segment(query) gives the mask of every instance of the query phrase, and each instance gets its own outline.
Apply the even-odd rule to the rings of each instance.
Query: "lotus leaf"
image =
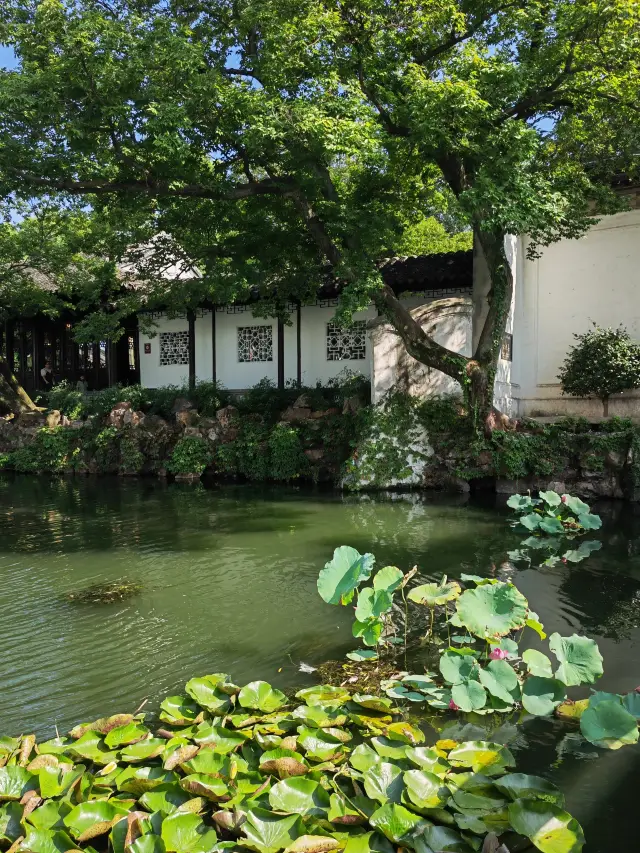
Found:
[[[410,762],[420,768],[425,770],[443,779],[451,768],[449,763],[436,749],[428,747],[408,748],[405,756]]]
[[[232,752],[239,748],[251,737],[250,733],[243,731],[236,731],[225,727],[207,724],[203,724],[194,738],[196,743],[220,754],[227,754]],[[186,758],[183,760],[190,760]]]
[[[389,711],[394,706],[391,700],[384,697],[362,694],[355,694],[350,698],[357,704],[367,709],[379,711],[384,713]]]
[[[623,707],[619,699],[606,699],[593,704],[593,696],[588,707],[580,717],[580,728],[582,733],[587,740],[595,745],[610,749],[618,749],[627,744],[632,744],[638,742],[638,726],[636,718]]]
[[[101,718],[91,723],[86,723],[75,727],[69,734],[74,739],[79,739],[88,732],[93,731],[102,734],[106,734],[114,728],[126,725],[134,721],[134,716],[131,714],[116,714],[109,717]]]
[[[539,528],[545,533],[552,535],[562,535],[564,532],[564,527],[561,520],[555,517],[544,517],[540,519]]]
[[[523,525],[527,530],[533,531],[539,528],[540,522],[541,517],[537,514],[532,512],[531,514],[521,516],[519,523]]]
[[[554,491],[540,491],[539,496],[547,505],[553,508],[561,506],[562,501],[560,495]]]
[[[163,784],[177,783],[178,779],[177,774],[171,771],[167,771],[160,767],[154,767],[143,766],[139,767],[129,767],[121,771],[115,778],[115,784],[118,791],[134,794],[136,797]]]
[[[518,799],[508,807],[509,820],[516,832],[529,838],[542,853],[580,853],[584,844],[584,835],[578,822],[570,815],[555,804],[537,799]]]
[[[123,726],[117,727],[108,732],[104,739],[104,743],[110,750],[120,746],[133,744],[146,738],[150,733],[149,729],[140,723],[134,722]]]
[[[122,748],[120,752],[120,757],[123,762],[134,763],[159,757],[165,750],[168,742],[160,738],[149,738]]]
[[[640,719],[640,692],[634,691],[627,694],[622,697],[622,704],[627,711],[637,719]]]
[[[378,753],[367,743],[362,743],[354,749],[349,758],[349,763],[357,770],[361,772],[365,772],[374,765],[379,763],[381,759]]]
[[[529,508],[537,503],[537,502],[527,495],[514,494],[509,497],[507,501],[507,506],[517,511],[522,511]],[[560,499],[558,499],[558,503],[560,503]],[[542,498],[543,493],[540,493]]]
[[[281,691],[274,689],[269,683],[262,681],[254,681],[242,688],[238,696],[239,703],[242,707],[259,710],[265,713],[270,713],[277,710],[287,703],[287,698]]]
[[[208,853],[217,846],[217,836],[215,830],[206,827],[198,815],[177,812],[166,818],[162,824],[161,835],[167,853]]]
[[[541,777],[517,773],[511,773],[494,780],[494,784],[497,789],[514,800],[523,798],[544,800],[555,804],[561,808],[564,804],[564,796],[554,784]]]
[[[166,783],[156,787],[152,790],[145,792],[139,799],[140,805],[151,812],[162,812],[167,815],[173,812],[190,799],[189,794],[181,788],[179,784],[171,783]]]
[[[129,811],[126,806],[117,801],[102,801],[97,800],[79,803],[62,820],[74,839],[81,842],[108,832],[113,823]]]
[[[482,638],[496,638],[506,635],[512,630],[523,627],[527,617],[527,600],[514,585],[507,583],[498,583],[480,586],[465,591],[456,602],[457,614],[463,625],[473,634]]]
[[[515,766],[515,761],[512,754],[505,746],[495,743],[480,741],[470,741],[457,746],[448,753],[447,759],[454,767],[469,767],[475,772],[481,772],[490,776],[494,776],[503,773],[505,768]]]
[[[285,849],[285,853],[329,853],[342,847],[342,843],[336,839],[330,837],[319,835],[302,835],[295,840],[292,845]]]
[[[16,802],[8,802],[0,808],[0,841],[6,841],[10,844],[23,835],[21,823],[23,812],[22,806]]]
[[[420,834],[417,838],[415,848],[418,853],[472,853],[473,849],[463,838],[458,832],[445,826],[431,825],[427,824]]]
[[[352,633],[354,637],[362,639],[364,644],[370,646],[376,646],[381,638],[382,632],[384,625],[380,618],[372,616],[364,621],[355,620],[352,627]]]
[[[172,696],[166,698],[161,704],[159,718],[162,722],[177,726],[185,726],[195,723],[201,722],[203,715],[202,709],[195,701],[188,697],[184,696]]]
[[[103,735],[96,731],[91,730],[84,733],[69,749],[70,753],[80,758],[92,761],[97,764],[106,765],[118,758],[118,752],[109,750],[104,743]]]
[[[442,779],[428,771],[416,769],[407,771],[403,774],[403,779],[409,799],[416,806],[423,809],[430,809],[443,807],[450,798],[450,791],[443,783]]]
[[[69,851],[82,849],[70,838],[68,834],[60,830],[56,831],[32,828],[30,827],[27,831],[26,836],[21,845],[21,849],[35,853],[67,853]]]
[[[331,703],[340,704],[350,698],[350,693],[343,688],[330,685],[318,685],[300,690],[295,694],[297,698],[301,699],[308,705],[314,705]]]
[[[126,853],[166,853],[166,848],[164,842],[160,836],[153,834],[148,834],[138,837],[128,848]]]
[[[273,786],[269,793],[269,801],[272,809],[276,811],[306,815],[316,815],[327,816],[330,804],[329,795],[318,782],[302,777],[295,777],[280,781]]]
[[[231,794],[226,784],[221,780],[209,774],[194,773],[186,776],[180,782],[180,786],[189,793],[195,796],[200,796],[212,801],[217,802],[227,800],[231,798]]]
[[[534,675],[544,677],[552,677],[552,664],[550,659],[542,653],[534,649],[527,649],[522,653],[522,658],[527,666],[528,672]]]
[[[404,575],[400,569],[394,566],[386,566],[378,571],[373,578],[373,586],[375,590],[386,590],[388,593],[392,593],[400,587],[404,579]]]
[[[242,831],[246,839],[243,841],[243,845],[260,853],[274,853],[290,846],[304,831],[299,815],[282,816],[263,809],[252,809],[247,816],[247,820],[242,826]]]
[[[553,633],[549,640],[549,647],[561,664],[556,673],[556,677],[568,686],[579,685],[585,683],[592,683],[603,674],[602,657],[595,641],[575,634],[570,637],[562,637],[557,633]]]
[[[46,766],[41,768],[38,772],[38,784],[42,798],[46,798],[63,795],[83,773],[85,769],[84,765],[80,764],[75,766],[72,770],[65,772],[56,767]]]
[[[371,739],[371,743],[379,756],[383,758],[395,760],[402,760],[405,756],[407,745],[401,742],[391,740],[383,736],[378,736]]]
[[[544,716],[551,714],[554,710],[565,698],[566,694],[564,684],[556,679],[533,675],[525,680],[522,689],[522,704],[526,711],[533,715]]]
[[[393,596],[385,589],[375,589],[367,587],[358,592],[357,604],[355,612],[355,617],[357,621],[364,623],[373,617],[378,618],[387,612],[392,607],[393,601]]]
[[[467,681],[471,678],[477,677],[479,669],[476,659],[473,655],[462,653],[462,650],[458,651],[449,651],[445,652],[440,656],[439,667],[443,677],[449,684],[460,684]]]
[[[433,608],[434,607],[443,605],[458,598],[461,593],[461,587],[457,582],[453,581],[448,582],[445,576],[439,583],[428,583],[414,588],[407,594],[407,598],[413,602]]]
[[[451,694],[453,703],[461,710],[465,712],[477,711],[485,707],[487,699],[487,695],[484,687],[476,681],[470,680],[461,684],[457,684],[452,687]]]
[[[367,796],[383,804],[387,802],[400,803],[404,785],[402,777],[402,771],[397,765],[387,762],[380,762],[373,765],[363,773],[363,781]]]
[[[588,514],[590,511],[590,506],[577,497],[566,494],[562,496],[563,502],[568,510],[577,516],[583,514]]]
[[[359,650],[360,649],[347,653],[346,657],[350,660],[357,662],[370,661],[374,661],[378,659],[377,653],[371,650],[365,650],[367,649]]]
[[[372,554],[361,555],[357,550],[349,546],[341,546],[335,549],[332,560],[328,562],[319,574],[317,585],[318,591],[322,599],[329,604],[349,604],[356,588],[364,581],[370,577],[375,560]]]
[[[587,698],[575,701],[568,699],[556,707],[555,714],[562,719],[575,720],[579,720],[591,701]]]
[[[602,543],[596,540],[583,541],[577,549],[565,552],[564,557],[567,561],[577,563],[589,557],[592,552],[601,549]]]
[[[16,765],[8,765],[0,768],[0,801],[20,800],[27,791],[35,789],[37,786],[38,777],[31,773],[26,769]]]
[[[365,816],[355,808],[351,806],[344,795],[340,793],[332,793],[330,797],[330,806],[328,812],[328,820],[333,823],[340,825],[350,826],[362,824],[366,822]]]
[[[309,772],[309,767],[306,765],[303,757],[294,751],[287,749],[278,748],[264,753],[260,760],[260,771],[277,775],[281,779],[288,778],[294,776],[302,776]]]
[[[304,749],[307,758],[313,758],[320,761],[330,761],[335,759],[344,754],[344,747],[342,741],[326,729],[313,729],[302,727],[297,739],[298,744]]]
[[[455,806],[466,813],[471,813],[478,816],[504,809],[508,805],[508,801],[501,797],[496,789],[491,786],[479,793],[462,789],[456,789],[452,792],[452,796]]]
[[[370,816],[369,822],[383,833],[392,842],[399,844],[423,822],[422,818],[395,802],[387,802]]]
[[[194,678],[187,682],[185,689],[189,695],[199,706],[216,714],[225,714],[231,707],[231,702],[228,694],[221,689],[219,686],[227,680],[227,676],[223,674],[215,674],[198,678]]]
[[[342,708],[336,708],[329,706],[300,706],[291,713],[294,720],[303,722],[308,726],[320,728],[338,727],[343,725],[348,721],[348,716]]]

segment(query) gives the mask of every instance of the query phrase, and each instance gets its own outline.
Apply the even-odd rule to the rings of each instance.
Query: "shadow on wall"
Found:
[[[402,391],[413,396],[428,397],[462,393],[459,383],[441,372],[421,364],[408,354],[401,339],[390,324],[380,318],[369,322],[372,350],[372,402],[376,403],[390,390]],[[472,353],[472,298],[457,297],[437,300],[410,310],[410,314],[420,323],[422,328],[440,344],[450,350],[470,357]]]

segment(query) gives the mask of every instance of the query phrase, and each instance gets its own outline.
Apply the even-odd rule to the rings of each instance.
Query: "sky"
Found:
[[[16,61],[14,52],[11,47],[0,45],[0,68],[8,69],[16,67]]]

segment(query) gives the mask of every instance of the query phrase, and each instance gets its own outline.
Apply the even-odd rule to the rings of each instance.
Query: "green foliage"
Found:
[[[132,853],[212,853],[241,846],[259,853],[329,853],[343,849],[357,853],[391,850],[390,842],[419,853],[428,849],[472,853],[492,828],[500,836],[515,829],[545,853],[580,853],[583,833],[575,819],[562,810],[564,798],[560,790],[544,778],[514,773],[515,758],[507,746],[489,741],[440,741],[433,747],[424,747],[425,735],[390,699],[354,693],[325,684],[301,690],[292,699],[262,680],[240,687],[222,673],[192,679],[185,687],[189,696],[168,697],[161,705],[162,736],[157,736],[144,714],[117,714],[77,726],[66,736],[38,744],[32,735],[2,739],[4,766],[0,767],[0,834],[6,846],[24,835],[24,850],[60,851],[101,849],[108,843],[115,853],[130,849]],[[43,799],[26,814],[23,799],[30,790]],[[548,832],[541,832],[541,820],[546,816]]]
[[[428,217],[408,226],[394,249],[395,254],[401,256],[417,256],[471,250],[473,245],[473,233],[469,230],[450,234],[436,217]]]
[[[175,445],[170,459],[167,465],[167,469],[174,474],[202,474],[206,468],[213,460],[213,455],[207,443],[202,437],[194,436],[182,436]]]
[[[43,428],[37,431],[31,442],[10,454],[10,466],[16,471],[22,473],[61,472],[72,466],[74,461],[78,454],[78,449],[75,441],[76,437],[68,430],[62,427],[56,427],[51,429]]]
[[[304,453],[301,441],[297,430],[287,424],[279,423],[272,429],[268,439],[268,451],[270,462],[269,478],[278,481],[287,481],[295,479],[307,473],[308,467],[308,460]]]
[[[573,335],[577,342],[570,350],[558,376],[561,382],[563,393],[581,397],[598,397],[603,403],[605,418],[608,414],[608,400],[611,395],[635,388],[640,387],[640,345],[632,341],[628,332],[622,327],[615,329],[598,327],[594,322],[594,328],[585,333]]]

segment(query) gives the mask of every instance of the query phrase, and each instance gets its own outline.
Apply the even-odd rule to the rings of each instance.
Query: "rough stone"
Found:
[[[362,403],[361,399],[357,396],[352,396],[345,399],[343,405],[342,414],[354,414],[362,408]]]
[[[239,413],[237,408],[231,405],[229,405],[219,409],[216,413],[216,418],[223,428],[228,428],[239,419]]]
[[[311,419],[312,414],[311,408],[305,407],[294,408],[293,406],[286,409],[281,416],[281,422],[293,423]]]
[[[126,400],[121,402],[117,403],[111,411],[107,418],[108,425],[121,429],[124,423],[124,418],[125,412],[132,410],[132,404]]]
[[[195,408],[193,403],[185,397],[177,397],[174,402],[172,409],[172,414],[175,414],[179,412],[190,410]]]
[[[293,404],[293,408],[302,409],[313,409],[313,405],[310,399],[308,394],[302,393],[296,400]]]
[[[145,416],[143,412],[140,411],[126,410],[123,416],[123,425],[136,427],[142,424],[145,420]]]
[[[325,452],[323,448],[312,448],[304,451],[305,455],[309,461],[315,463],[320,462],[323,458]]]
[[[186,409],[175,412],[175,416],[176,424],[180,427],[186,428],[195,425],[198,421],[198,413],[192,409]]]
[[[221,429],[220,425],[209,428],[205,433],[207,439],[212,443],[216,443],[220,441],[221,435]]]
[[[52,410],[47,414],[46,419],[46,424],[47,428],[53,428],[57,427],[61,425],[62,417],[60,410]]]
[[[612,450],[607,453],[605,460],[607,466],[616,470],[620,470],[624,468],[627,457],[627,452],[615,451]]]
[[[20,413],[18,420],[21,427],[22,426],[27,426],[40,427],[45,425],[46,421],[46,414],[43,412],[28,411]]]
[[[175,475],[175,480],[178,482],[189,482],[191,483],[199,481],[202,475],[195,473],[181,473]]]
[[[201,437],[201,432],[199,428],[194,426],[187,426],[184,430],[183,435],[186,437]]]

